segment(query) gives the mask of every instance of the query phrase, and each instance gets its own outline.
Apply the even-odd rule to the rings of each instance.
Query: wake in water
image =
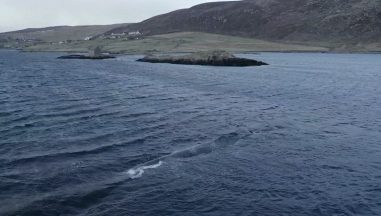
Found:
[[[239,141],[239,140],[251,135],[253,132],[245,130],[241,130],[239,131],[227,134],[221,136],[213,142],[204,144],[196,145],[186,149],[174,152],[165,156],[149,161],[145,163],[134,168],[130,169],[126,172],[128,177],[131,179],[141,178],[145,171],[145,170],[150,169],[155,169],[159,167],[164,163],[162,162],[171,158],[188,158],[197,156],[203,154],[208,154],[212,152],[218,148],[223,148],[234,144]]]
[[[161,166],[163,162],[161,161],[160,161],[156,164],[155,164],[147,166],[143,166],[131,169],[127,171],[127,173],[130,179],[134,179],[139,178],[143,175],[144,171],[144,170],[149,169],[153,169],[157,168]]]

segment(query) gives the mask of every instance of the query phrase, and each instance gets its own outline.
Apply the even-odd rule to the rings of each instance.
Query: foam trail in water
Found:
[[[144,170],[149,169],[154,169],[160,167],[163,163],[164,162],[160,161],[156,164],[150,165],[138,167],[137,168],[133,168],[127,171],[127,176],[128,174],[129,178],[134,179],[139,178],[143,175],[144,171]]]
[[[130,179],[140,178],[143,174],[145,169],[154,169],[162,165],[163,161],[172,158],[188,158],[197,156],[203,154],[208,154],[219,148],[223,148],[227,146],[232,145],[239,141],[239,140],[248,136],[252,134],[252,131],[243,130],[239,130],[239,131],[223,135],[219,137],[214,141],[210,143],[208,143],[192,146],[192,147],[177,151],[167,155],[147,162],[137,167],[127,170],[127,174]]]

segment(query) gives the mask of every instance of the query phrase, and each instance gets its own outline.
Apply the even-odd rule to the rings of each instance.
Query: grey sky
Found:
[[[32,27],[42,27],[60,25],[76,25],[99,24],[109,24],[116,23],[135,22],[143,20],[152,16],[171,11],[176,9],[185,8],[201,3],[222,0],[0,0],[0,32]]]

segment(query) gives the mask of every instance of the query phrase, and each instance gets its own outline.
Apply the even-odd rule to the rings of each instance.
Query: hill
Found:
[[[244,0],[240,1],[216,2],[202,4],[153,17],[142,22],[133,24],[123,24],[99,26],[62,26],[34,29],[28,29],[0,34],[0,47],[11,48],[18,48],[33,51],[80,51],[95,45],[105,46],[108,51],[133,53],[157,51],[170,52],[202,51],[206,49],[220,48],[230,51],[358,51],[381,51],[381,0]],[[92,37],[91,41],[85,40]]]
[[[128,24],[114,24],[112,25],[100,25],[78,26],[61,26],[42,28],[33,28],[16,31],[3,33],[0,33],[0,39],[7,40],[35,41],[46,42],[55,42],[71,40],[83,40],[87,37],[93,37],[119,27],[125,26]]]
[[[264,40],[301,43],[327,46],[344,49],[349,48],[359,49],[363,47],[379,49],[381,40],[381,0],[244,0],[242,1],[218,2],[201,4],[188,9],[184,9],[151,18],[140,23],[119,27],[107,32],[107,34],[134,31],[139,31],[145,35],[153,35],[186,31],[211,33],[256,38]]]

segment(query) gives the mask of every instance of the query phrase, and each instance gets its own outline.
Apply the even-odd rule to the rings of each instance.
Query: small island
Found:
[[[84,59],[97,60],[108,59],[112,59],[116,56],[108,55],[103,54],[100,47],[97,47],[93,50],[89,51],[88,55],[81,55],[77,54],[73,55],[67,55],[58,57],[58,59]]]
[[[251,59],[241,58],[237,57],[230,53],[225,51],[210,51],[208,52],[199,52],[187,55],[174,56],[172,55],[156,55],[158,56],[149,55],[137,60],[138,62],[161,63],[180,64],[189,65],[198,65],[221,66],[226,66],[241,67],[254,66],[269,65],[264,62]]]

